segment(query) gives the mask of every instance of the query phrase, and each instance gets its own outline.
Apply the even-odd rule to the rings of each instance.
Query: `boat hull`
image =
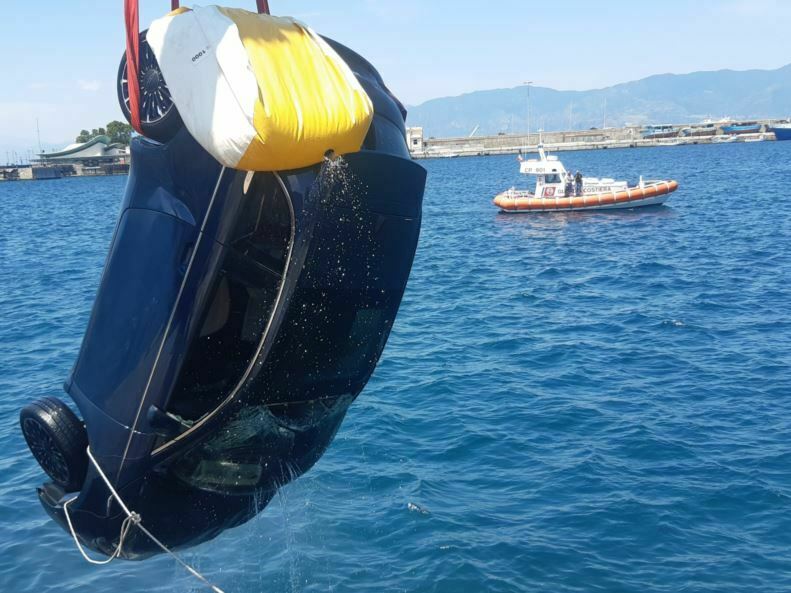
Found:
[[[775,135],[776,140],[781,141],[786,141],[791,140],[791,127],[776,127],[770,129]]]
[[[744,125],[724,126],[722,129],[723,133],[728,134],[737,134],[756,133],[760,132],[761,126],[760,124],[750,124],[748,125]]]
[[[508,213],[543,212],[615,209],[641,207],[662,204],[668,199],[670,194],[678,188],[678,183],[672,180],[647,183],[644,187],[629,188],[624,191],[617,191],[569,197],[544,198],[522,195],[516,192],[505,192],[495,197],[494,203],[502,211]]]

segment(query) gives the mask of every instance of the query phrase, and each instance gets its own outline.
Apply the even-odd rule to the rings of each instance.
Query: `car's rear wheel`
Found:
[[[48,397],[37,400],[20,410],[20,425],[25,439],[33,455],[41,467],[54,482],[68,492],[76,491],[81,488],[86,475],[88,462],[87,453],[88,440],[84,425],[66,404],[55,398]]]
[[[139,50],[139,69],[138,76],[140,96],[140,116],[141,130],[146,137],[163,143],[172,139],[183,125],[182,121],[152,50],[146,40],[146,30],[140,33]],[[120,107],[127,121],[131,123],[131,114],[126,53],[124,53],[120,62],[117,80],[117,93]]]

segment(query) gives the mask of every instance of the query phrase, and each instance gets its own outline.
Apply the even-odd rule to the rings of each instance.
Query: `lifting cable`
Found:
[[[92,564],[107,564],[121,555],[124,541],[133,524],[139,529],[154,543],[173,558],[192,575],[209,588],[215,593],[225,593],[218,586],[214,585],[204,576],[169,549],[143,525],[141,516],[128,508],[103,471],[88,447],[87,454],[90,461],[109,490],[112,496],[117,502],[126,516],[121,526],[118,545],[113,553],[107,559],[97,560],[88,556],[78,538],[70,517],[68,507],[79,495],[75,496],[64,503],[63,508],[66,520],[71,534],[78,549],[86,561]]]

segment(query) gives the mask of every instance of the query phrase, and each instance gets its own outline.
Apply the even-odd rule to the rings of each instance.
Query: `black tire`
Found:
[[[34,457],[42,468],[53,481],[67,492],[79,491],[82,486],[86,475],[88,460],[86,451],[88,444],[87,434],[84,425],[66,404],[56,398],[46,397],[27,405],[20,411],[20,424],[23,435]]]
[[[140,89],[140,118],[143,135],[153,140],[163,143],[167,142],[173,138],[183,126],[183,122],[173,101],[153,52],[146,40],[146,30],[140,33],[139,52],[139,68],[138,77]],[[117,79],[117,94],[120,107],[126,120],[131,124],[131,116],[127,76],[127,59],[124,51],[119,67]]]

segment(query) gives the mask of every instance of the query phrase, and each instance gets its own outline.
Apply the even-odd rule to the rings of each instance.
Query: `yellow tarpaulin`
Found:
[[[293,19],[252,13],[244,10],[209,6],[166,16],[154,22],[146,36],[158,60],[165,80],[186,126],[199,143],[224,165],[245,170],[283,170],[305,167],[321,161],[326,151],[331,149],[340,154],[358,151],[370,126],[373,112],[371,101],[349,68],[331,47],[310,29]]]

